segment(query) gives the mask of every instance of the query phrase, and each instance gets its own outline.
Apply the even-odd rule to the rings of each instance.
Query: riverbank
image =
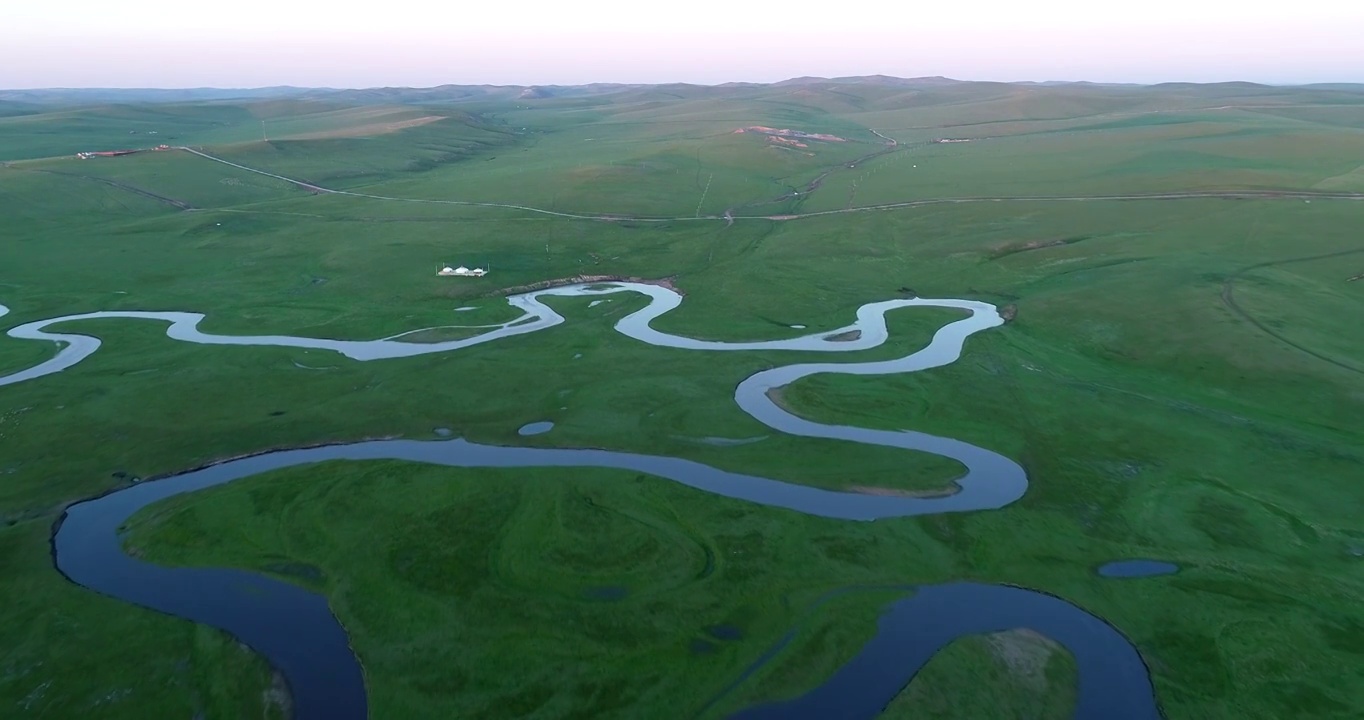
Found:
[[[287,679],[300,718],[366,717],[368,705],[360,663],[324,598],[269,579],[228,570],[194,569],[178,570],[152,565],[121,549],[117,532],[134,513],[150,504],[269,471],[328,460],[398,459],[458,466],[596,465],[644,472],[722,496],[824,517],[861,520],[1000,507],[1021,497],[1027,481],[1018,466],[983,449],[912,433],[890,435],[848,427],[823,426],[796,418],[775,405],[753,406],[745,387],[779,375],[783,385],[815,373],[874,373],[911,372],[956,360],[968,335],[1000,324],[992,306],[962,301],[917,299],[871,303],[858,311],[859,332],[874,346],[886,339],[885,311],[904,305],[970,307],[972,314],[935,333],[931,345],[899,360],[864,363],[795,365],[763,371],[740,383],[734,399],[756,419],[786,433],[926,451],[950,456],[967,464],[967,476],[957,484],[962,492],[937,498],[831,492],[759,477],[737,475],[676,459],[587,450],[484,447],[461,440],[369,442],[262,454],[127,488],[68,508],[54,529],[53,546],[57,566],[64,575],[87,588],[229,632],[266,656]],[[634,290],[650,296],[651,304],[616,323],[617,331],[655,345],[723,350],[754,347],[787,349],[822,348],[819,337],[731,344],[670,337],[651,329],[649,321],[676,307],[682,298],[675,293],[661,295],[649,285],[592,286],[567,287],[559,294],[575,295]],[[207,601],[228,598],[247,576],[252,589],[222,609]],[[534,293],[510,298],[508,302],[531,311],[540,306]],[[366,345],[324,340],[361,357],[372,356]],[[176,337],[197,341],[209,337],[181,331]],[[281,625],[301,628],[294,636],[279,632]],[[31,323],[29,335],[40,335],[44,323]],[[288,344],[291,338],[264,338],[268,344]]]
[[[537,282],[504,288],[486,293],[484,297],[494,297],[528,293],[555,288],[576,285],[590,285],[598,283],[615,283],[620,282],[653,285],[665,288],[681,296],[685,296],[684,292],[674,284],[675,276],[662,278],[646,278],[618,275],[589,275],[585,274]]]

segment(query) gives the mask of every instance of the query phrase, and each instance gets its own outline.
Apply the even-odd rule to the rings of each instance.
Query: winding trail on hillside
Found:
[[[30,168],[16,168],[7,164],[6,167],[23,171],[79,179],[99,183],[186,211],[197,209],[189,203],[173,198],[155,193],[124,182],[108,178],[46,169]]]
[[[540,299],[549,296],[591,296],[633,291],[650,297],[649,305],[617,321],[616,331],[651,345],[701,351],[781,350],[811,352],[845,352],[876,347],[888,340],[885,313],[906,307],[948,307],[970,313],[938,330],[927,347],[898,359],[856,363],[805,363],[774,368],[751,375],[736,387],[734,398],[743,411],[775,430],[791,434],[927,452],[954,459],[966,469],[950,495],[919,497],[834,491],[722,470],[686,459],[602,450],[487,446],[463,440],[377,440],[281,451],[240,458],[120,489],[67,508],[52,537],[56,568],[80,586],[135,604],[224,630],[264,655],[288,679],[297,718],[364,719],[369,711],[363,671],[343,629],[321,594],[242,569],[161,567],[126,554],[119,531],[136,512],[156,502],[278,469],[332,460],[402,460],[460,467],[603,467],[646,473],[720,496],[822,517],[856,521],[1001,508],[1021,498],[1029,484],[1021,466],[1000,454],[952,438],[815,423],[790,413],[773,400],[772,392],[818,372],[866,375],[913,372],[949,364],[959,358],[968,336],[1004,323],[993,305],[969,300],[896,299],[862,305],[853,324],[832,331],[779,340],[728,343],[676,336],[653,330],[650,322],[681,304],[682,295],[658,285],[614,282],[543,289],[506,299],[524,315],[471,338],[422,346],[395,340],[352,341],[282,336],[222,336],[199,332],[197,313],[131,312],[88,313],[28,323],[9,330],[10,337],[62,344],[56,358],[0,378],[0,385],[29,381],[71,368],[100,348],[96,337],[46,332],[50,325],[107,318],[148,319],[169,323],[167,336],[190,343],[323,348],[362,361],[444,352],[555,326],[564,319]],[[1082,660],[1076,717],[1156,720],[1159,716],[1149,672],[1132,644],[1114,627],[1063,600],[1023,588],[955,583],[921,587],[886,611],[875,638],[842,670],[802,697],[777,706],[750,708],[752,716],[869,719],[888,704],[942,645],[959,636],[1021,626],[1043,629]],[[831,716],[829,700],[851,693],[858,699]],[[912,641],[928,627],[933,631],[931,640]],[[743,677],[774,657],[770,652]],[[865,668],[885,665],[870,676]]]
[[[862,212],[880,211],[934,205],[1015,202],[1110,202],[1207,199],[1246,200],[1341,200],[1364,201],[1364,193],[1325,193],[1309,191],[1277,191],[1197,191],[1141,194],[1079,196],[1029,196],[934,198],[803,213],[789,216],[769,217],[764,218],[736,216],[736,219],[799,219]]]
[[[1364,201],[1364,193],[1272,190],[1260,191],[1197,191],[1139,194],[1072,196],[1030,196],[931,198],[810,212],[772,215],[738,215],[729,210],[721,215],[670,217],[653,217],[615,213],[569,213],[516,204],[438,199],[405,198],[333,189],[232,162],[189,147],[179,148],[200,157],[245,171],[277,179],[317,193],[363,198],[382,201],[511,209],[563,218],[585,220],[652,223],[720,221],[730,224],[738,220],[786,221],[863,212],[874,212],[936,205],[999,202],[1090,202],[1212,199],[1243,200],[1345,200]],[[812,192],[832,170],[822,174],[808,185],[806,192]],[[875,157],[895,150],[898,146],[890,146],[867,157]],[[797,193],[783,196],[777,200],[760,203],[768,204],[795,197]]]
[[[1262,262],[1245,267],[1231,274],[1224,280],[1221,293],[1222,303],[1236,316],[1267,335],[1294,349],[1344,370],[1359,374],[1364,374],[1363,368],[1327,355],[1286,337],[1244,309],[1235,299],[1235,283],[1252,271],[1302,262],[1307,262],[1364,253],[1364,247],[1342,251]]]

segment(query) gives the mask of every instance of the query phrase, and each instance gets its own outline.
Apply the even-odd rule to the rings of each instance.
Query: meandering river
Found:
[[[898,359],[858,363],[807,363],[778,367],[749,376],[735,389],[735,403],[773,431],[926,452],[956,459],[966,468],[953,494],[934,497],[887,496],[825,490],[758,476],[733,473],[679,458],[597,450],[486,446],[460,439],[372,441],[278,452],[239,459],[140,484],[70,506],[53,537],[57,568],[75,583],[113,597],[225,630],[263,654],[288,679],[298,718],[365,718],[367,710],[363,673],[324,597],[283,582],[241,570],[161,567],[124,554],[117,529],[138,510],[161,500],[276,469],[329,460],[397,459],[461,467],[572,466],[622,468],[666,478],[706,492],[813,515],[854,521],[1001,508],[1021,498],[1028,485],[1023,469],[1005,456],[958,440],[914,432],[894,432],[815,423],[783,410],[769,392],[816,373],[875,375],[921,371],[956,361],[968,336],[1004,322],[991,304],[966,300],[898,299],[862,305],[853,324],[831,331],[780,340],[732,343],[673,336],[653,329],[650,322],[681,304],[681,295],[656,285],[617,282],[546,289],[506,299],[523,316],[466,339],[424,344],[399,341],[406,333],[368,342],[280,336],[229,336],[200,332],[198,313],[121,311],[87,313],[28,323],[10,329],[9,337],[56,342],[60,348],[52,359],[0,378],[0,387],[68,370],[99,349],[101,341],[91,336],[46,331],[52,325],[110,317],[166,321],[169,338],[202,344],[293,347],[332,350],[359,362],[440,353],[550,328],[565,321],[540,298],[636,292],[650,297],[650,305],[619,320],[617,332],[656,346],[703,351],[786,350],[812,352],[849,352],[877,347],[889,338],[884,314],[900,307],[950,307],[970,314],[939,329],[927,347]],[[1080,661],[1079,718],[1159,718],[1148,672],[1136,651],[1117,630],[1070,603],[1021,588],[955,583],[923,588],[887,609],[876,639],[823,686],[778,707],[754,708],[743,715],[822,718],[870,718],[880,711],[939,647],[962,635],[1019,627],[1035,628],[1070,649]],[[866,671],[875,669],[881,681],[866,682]]]

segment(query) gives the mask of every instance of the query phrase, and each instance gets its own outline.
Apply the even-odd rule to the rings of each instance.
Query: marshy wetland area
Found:
[[[1101,86],[889,81],[732,85],[301,93],[297,98],[55,105],[0,101],[0,664],[0,718],[1033,718],[1136,719],[1351,718],[1364,700],[1364,281],[1364,88],[1224,85]]]

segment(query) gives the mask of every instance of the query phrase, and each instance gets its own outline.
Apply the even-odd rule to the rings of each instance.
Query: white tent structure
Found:
[[[451,269],[447,264],[438,271],[438,275],[443,276],[472,277],[480,277],[486,274],[487,270],[480,268],[476,268],[470,269],[462,265]]]

